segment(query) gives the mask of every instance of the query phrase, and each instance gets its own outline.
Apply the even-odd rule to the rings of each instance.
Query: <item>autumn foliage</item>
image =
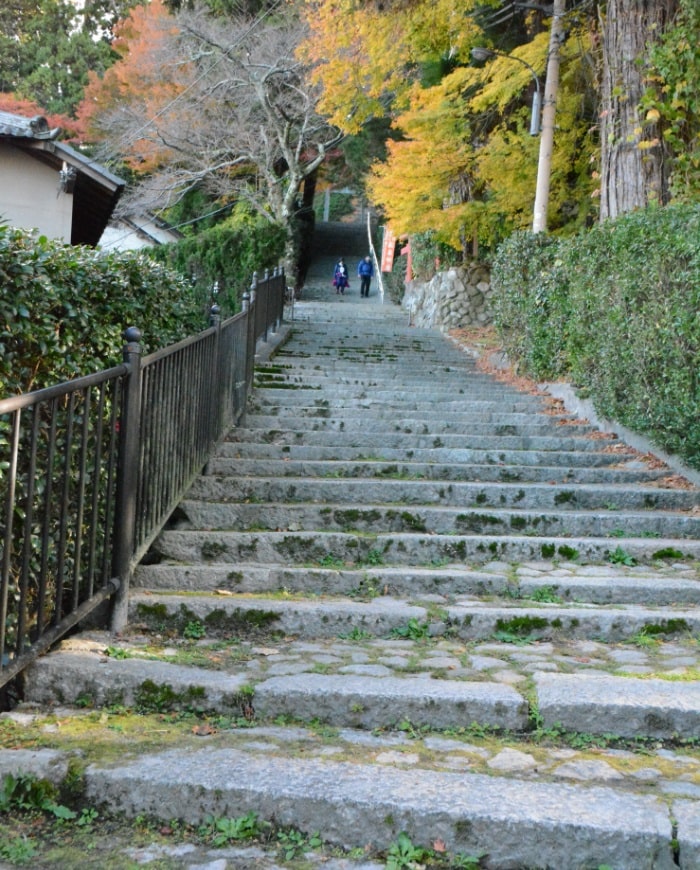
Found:
[[[135,135],[132,122],[134,115],[150,119],[170,112],[180,124],[187,125],[188,119],[183,116],[176,100],[185,88],[189,70],[186,59],[175,65],[168,49],[169,39],[179,30],[162,0],[152,0],[148,4],[136,6],[125,20],[116,26],[113,48],[120,56],[120,60],[107,70],[102,78],[92,73],[77,116],[92,138],[103,139],[107,134],[118,138],[121,130],[123,137],[120,150],[126,155],[126,163],[135,169],[146,171],[153,169],[168,159],[170,147],[145,124]]]

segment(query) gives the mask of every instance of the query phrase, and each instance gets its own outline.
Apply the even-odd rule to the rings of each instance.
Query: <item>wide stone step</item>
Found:
[[[577,663],[587,659],[574,655],[574,640],[513,646],[510,657],[531,679],[532,687],[511,671],[514,687],[504,682],[506,670],[491,672],[500,662],[477,650],[502,650],[507,644],[487,643],[458,658],[458,640],[427,645],[426,639],[354,641],[337,638],[334,645],[285,640],[273,642],[283,649],[261,647],[238,637],[215,645],[205,667],[176,664],[169,660],[181,649],[191,655],[196,648],[172,634],[169,647],[160,634],[150,640],[141,632],[114,639],[105,633],[78,635],[64,642],[57,651],[36,661],[27,673],[26,703],[48,709],[58,706],[129,709],[141,712],[197,711],[199,715],[243,717],[260,725],[281,719],[371,731],[378,729],[405,732],[408,728],[465,733],[475,726],[518,734],[529,740],[534,729],[562,729],[573,734],[593,734],[670,743],[695,740],[700,716],[700,688],[695,681],[679,680],[672,666],[679,653],[653,678],[646,676],[648,669],[632,664],[640,658],[633,648],[617,646],[604,651],[600,640],[595,642],[597,668]],[[548,671],[557,662],[576,666],[574,673]],[[606,651],[619,673],[604,673]],[[420,674],[405,669],[419,656],[423,665]],[[364,663],[374,648],[378,656],[377,664]],[[187,629],[201,624],[188,612]],[[227,644],[231,653],[237,645],[239,655],[226,659]],[[212,635],[201,650],[212,649]]]
[[[438,408],[448,413],[452,411],[463,412],[466,403],[475,415],[483,411],[488,413],[496,409],[502,413],[535,413],[542,410],[545,406],[542,400],[529,400],[525,398],[505,398],[493,393],[491,398],[480,401],[470,402],[463,397],[457,397],[454,389],[450,395],[435,396],[435,401],[430,401],[431,394],[427,393],[424,400],[411,389],[405,390],[403,394],[398,391],[367,389],[356,389],[350,394],[332,393],[315,386],[299,384],[289,389],[279,388],[256,388],[257,407],[284,405],[289,408],[312,405],[321,397],[328,401],[331,409],[336,405],[346,408],[356,408],[366,410],[374,404],[380,405],[385,409],[393,408],[405,415],[410,415],[414,412],[427,413]]]
[[[331,459],[319,460],[290,458],[286,452],[281,457],[260,459],[228,456],[232,451],[221,446],[220,454],[209,460],[207,468],[210,475],[253,477],[297,478],[308,477],[317,482],[323,478],[341,478],[345,480],[375,478],[419,481],[468,482],[477,485],[502,482],[562,484],[573,485],[648,485],[652,499],[669,473],[667,469],[653,469],[635,458],[618,465],[570,468],[563,472],[561,467],[545,466],[530,466],[506,467],[500,464],[482,464],[367,460],[347,460]]]
[[[447,462],[498,466],[504,469],[504,474],[517,474],[519,467],[540,465],[565,469],[584,467],[589,468],[614,466],[626,461],[639,461],[638,455],[631,451],[587,452],[580,451],[483,449],[435,446],[427,448],[396,448],[368,441],[364,442],[358,437],[354,446],[330,445],[308,445],[303,443],[279,444],[227,440],[220,444],[217,451],[218,457],[232,457],[278,459],[286,456],[291,459],[378,461],[388,462],[411,461],[436,463]]]
[[[135,592],[129,602],[129,622],[154,630],[180,631],[194,621],[201,623],[209,634],[254,637],[332,638],[358,631],[377,637],[401,636],[412,624],[418,633],[436,637],[446,635],[472,641],[504,637],[514,642],[519,639],[538,640],[561,636],[572,638],[595,638],[615,642],[645,634],[686,635],[700,631],[700,613],[693,609],[656,609],[631,605],[610,607],[552,604],[533,604],[529,607],[520,602],[507,604],[486,603],[472,600],[434,607],[385,596],[364,601],[325,597],[321,599],[280,599],[273,596],[150,594]]]
[[[231,674],[154,660],[128,658],[122,659],[100,653],[95,649],[89,652],[58,651],[41,658],[27,671],[25,700],[30,703],[44,705],[79,705],[95,708],[117,705],[143,710],[152,710],[159,705],[165,710],[178,709],[190,709],[239,716],[249,700],[245,677],[241,674]]]
[[[419,377],[397,376],[395,370],[390,377],[387,372],[377,371],[358,373],[331,372],[324,375],[302,372],[296,375],[286,374],[262,374],[258,371],[255,378],[253,407],[269,403],[268,390],[295,391],[312,391],[307,397],[309,404],[318,404],[317,392],[325,394],[331,403],[339,404],[338,397],[347,393],[347,398],[362,398],[373,401],[377,406],[382,401],[397,401],[409,398],[414,401],[426,403],[433,397],[437,403],[453,402],[455,398],[455,378],[469,377],[469,386],[456,390],[466,408],[475,405],[497,409],[499,403],[516,403],[520,406],[539,410],[556,408],[558,404],[544,393],[524,394],[485,379],[476,385],[470,372],[453,372],[436,377],[424,371],[422,381]],[[426,377],[430,383],[426,386]]]
[[[700,600],[700,583],[694,570],[677,564],[670,566],[662,573],[645,567],[554,565],[540,563],[534,567],[491,564],[488,571],[470,570],[454,566],[447,568],[385,568],[339,569],[278,566],[202,564],[192,565],[163,563],[139,565],[135,572],[134,587],[173,592],[203,592],[278,593],[282,588],[291,594],[346,596],[369,598],[382,595],[401,596],[436,594],[446,597],[458,595],[509,597],[513,599],[542,599],[581,602],[593,604],[696,605]]]
[[[521,509],[512,510],[469,508],[422,506],[418,508],[404,505],[390,506],[372,504],[362,507],[352,504],[237,504],[185,499],[180,504],[180,511],[191,528],[233,530],[348,531],[381,533],[417,531],[442,535],[477,534],[488,536],[514,534],[534,534],[541,536],[641,537],[645,535],[667,538],[700,538],[700,516],[676,512],[586,511],[564,510],[551,513]],[[185,521],[181,519],[180,528],[185,528]]]
[[[80,704],[94,708],[117,705],[138,709],[152,709],[160,703],[163,712],[196,708],[203,713],[240,716],[254,711],[256,718],[271,721],[283,716],[302,721],[316,719],[328,724],[365,729],[392,728],[407,719],[415,726],[438,730],[467,727],[474,723],[493,728],[523,731],[528,727],[529,711],[526,699],[512,687],[496,683],[439,680],[413,677],[377,677],[344,675],[328,676],[310,673],[265,679],[252,685],[241,675],[138,658],[117,659],[94,650],[90,652],[63,651],[41,658],[28,672],[29,686],[25,699],[28,703],[48,706]]]
[[[677,739],[696,740],[700,729],[700,685],[696,680],[672,681],[657,679],[643,680],[602,675],[572,675],[539,673],[534,676],[539,712],[545,727],[558,726],[595,734],[613,733],[625,737],[668,738],[672,735]]]
[[[678,829],[671,823],[675,812],[656,796],[629,794],[620,789],[537,782],[466,773],[403,770],[396,767],[315,758],[311,760],[212,747],[207,749],[180,749],[143,756],[133,761],[89,767],[86,773],[86,798],[94,804],[128,816],[147,815],[167,822],[176,817],[191,825],[200,825],[208,818],[234,818],[253,813],[276,824],[292,826],[309,834],[321,830],[325,839],[336,844],[386,848],[404,831],[413,843],[433,843],[438,839],[451,854],[485,855],[492,868],[555,867],[559,870],[599,867],[613,860],[616,870],[672,870],[679,866],[674,859],[674,836],[685,868],[696,866],[699,817],[694,805],[678,807]]]
[[[415,728],[428,727],[438,730],[467,727],[472,723],[518,731],[528,726],[528,705],[524,698],[511,687],[494,683],[475,683],[414,678],[396,678],[342,675],[299,674],[292,677],[272,677],[255,687],[254,702],[256,713],[270,719],[284,715],[303,721],[313,717],[327,724],[371,730],[375,728],[394,727],[407,719]]]
[[[402,565],[423,566],[438,564],[476,565],[495,560],[517,562],[557,558],[566,560],[579,559],[583,562],[631,561],[646,562],[662,559],[676,561],[700,559],[700,541],[689,539],[628,538],[622,539],[582,537],[563,538],[559,537],[407,534],[403,533],[368,535],[334,532],[242,532],[183,530],[163,532],[154,543],[154,552],[165,558],[186,562],[260,563],[319,565],[329,561],[359,567],[385,565]]]
[[[265,437],[269,437],[268,433],[306,431],[321,431],[353,433],[383,433],[392,431],[407,434],[419,433],[425,435],[453,434],[500,437],[504,436],[549,437],[559,436],[564,432],[581,438],[594,430],[590,426],[567,422],[559,424],[535,419],[530,415],[490,415],[490,421],[485,414],[476,420],[468,413],[437,418],[433,415],[427,415],[423,418],[409,418],[397,423],[395,416],[388,414],[383,418],[376,415],[339,414],[322,409],[305,409],[307,412],[292,416],[282,413],[278,415],[246,414],[244,429],[265,433]]]
[[[595,484],[573,486],[560,484],[531,484],[526,487],[516,484],[489,484],[466,482],[447,483],[442,481],[386,479],[327,479],[227,476],[209,474],[198,477],[188,492],[188,501],[195,500],[239,503],[284,502],[291,503],[310,502],[329,503],[341,500],[346,504],[374,505],[383,503],[426,507],[438,505],[459,507],[540,509],[544,510],[593,509],[622,510],[692,510],[697,507],[700,497],[697,491]]]
[[[493,450],[495,435],[476,435],[469,431],[463,433],[421,434],[399,432],[389,429],[364,434],[360,429],[354,432],[338,431],[326,431],[318,429],[287,431],[278,429],[267,433],[265,438],[261,440],[260,431],[240,428],[230,432],[227,441],[235,443],[261,442],[278,446],[302,444],[307,446],[364,447],[374,443],[381,445],[381,449],[422,450],[434,448],[483,450]],[[580,437],[566,437],[562,435],[503,435],[498,438],[499,449],[503,451],[518,451],[599,453],[609,444],[615,444],[614,440],[605,441]]]

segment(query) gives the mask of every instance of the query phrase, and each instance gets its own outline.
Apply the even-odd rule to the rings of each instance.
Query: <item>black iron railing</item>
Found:
[[[35,658],[107,599],[111,599],[110,615],[104,617],[116,629],[124,626],[130,575],[226,431],[242,417],[252,380],[256,343],[276,330],[283,317],[285,275],[277,271],[253,283],[241,313],[221,323],[216,306],[212,311],[212,325],[206,331],[142,358],[137,328],[125,331],[124,363],[105,371],[32,393],[0,400],[0,671],[0,687],[9,682]]]

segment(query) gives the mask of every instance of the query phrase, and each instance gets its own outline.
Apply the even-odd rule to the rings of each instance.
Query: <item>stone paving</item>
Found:
[[[132,592],[129,627],[120,637],[89,630],[68,640],[28,676],[27,703],[4,715],[5,746],[18,746],[20,732],[64,766],[76,750],[69,736],[74,722],[89,722],[94,743],[81,746],[86,800],[124,813],[198,825],[207,814],[232,818],[250,810],[355,850],[345,856],[330,847],[286,860],[270,844],[210,850],[198,842],[113,842],[113,850],[140,865],[221,870],[278,866],[377,869],[402,830],[440,853],[486,852],[480,866],[497,870],[700,869],[700,653],[697,604],[700,572],[694,529],[698,492],[675,493],[658,466],[558,411],[563,437],[536,397],[503,390],[444,350],[437,336],[411,334],[374,287],[369,300],[331,292],[332,263],[364,254],[328,241],[292,317],[292,349],[262,375],[246,426],[231,434],[181,507],[177,522],[160,537]],[[100,757],[100,747],[112,745],[147,686],[160,705],[167,694],[174,710],[148,720],[147,732],[125,739],[118,762]],[[589,551],[583,538],[540,536],[543,510],[567,523],[591,523],[598,537]],[[10,749],[0,754],[5,771],[19,758]],[[528,548],[544,558],[518,558]],[[442,542],[452,558],[437,558]],[[522,533],[529,510],[533,526]]]

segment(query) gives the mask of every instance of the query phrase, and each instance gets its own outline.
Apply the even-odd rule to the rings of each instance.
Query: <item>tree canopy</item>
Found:
[[[132,0],[89,0],[79,9],[69,0],[18,0],[0,11],[0,84],[6,105],[21,105],[49,113],[75,114],[90,138],[103,142],[99,160],[125,164],[135,175],[140,206],[162,209],[196,193],[226,203],[242,197],[269,219],[291,228],[304,182],[332,157],[332,178],[364,189],[397,233],[428,233],[466,255],[477,247],[494,247],[512,231],[531,224],[539,143],[527,134],[536,75],[542,88],[551,47],[549,7],[478,0],[290,0],[155,0],[132,7]],[[607,0],[592,4],[560,0],[564,6],[551,179],[548,226],[565,234],[609,216],[673,199],[696,199],[700,188],[700,102],[695,85],[700,71],[697,0]],[[470,53],[477,46],[496,52],[477,64]]]
[[[538,159],[537,143],[528,138],[528,116],[535,72],[543,86],[548,54],[550,24],[544,7],[501,6],[496,12],[466,0],[451,5],[413,0],[397,3],[356,5],[352,0],[306,0],[311,36],[302,50],[317,63],[314,74],[323,85],[322,108],[346,132],[353,135],[370,118],[389,117],[396,141],[388,143],[388,158],[374,164],[367,189],[396,232],[407,234],[430,228],[437,238],[466,251],[470,237],[492,245],[531,222]],[[698,77],[697,4],[690,0],[610,0],[606,3],[584,4],[566,2],[561,29],[565,40],[556,47],[561,59],[549,202],[549,226],[553,231],[571,232],[609,214],[667,201],[671,191],[677,198],[698,171],[698,116],[692,83]],[[479,45],[498,52],[478,71],[469,53]],[[611,191],[626,194],[611,213]]]
[[[14,0],[0,8],[0,92],[15,94],[18,98],[36,103],[47,113],[71,116],[82,98],[89,72],[103,73],[115,59],[110,45],[114,25],[128,10],[135,0],[87,0],[79,5],[69,0]]]
[[[293,8],[281,6],[256,18],[213,16],[206,7],[184,9],[172,17],[160,0],[155,0],[146,7],[137,7],[119,30],[115,47],[123,56],[102,78],[94,77],[89,87],[83,115],[114,153],[121,153],[131,167],[144,175],[134,194],[141,207],[167,208],[189,191],[202,188],[218,199],[240,198],[248,201],[259,213],[289,229],[288,259],[292,261],[293,219],[299,207],[300,188],[342,136],[317,113],[318,87],[309,81],[306,66],[294,53],[306,29]]]

